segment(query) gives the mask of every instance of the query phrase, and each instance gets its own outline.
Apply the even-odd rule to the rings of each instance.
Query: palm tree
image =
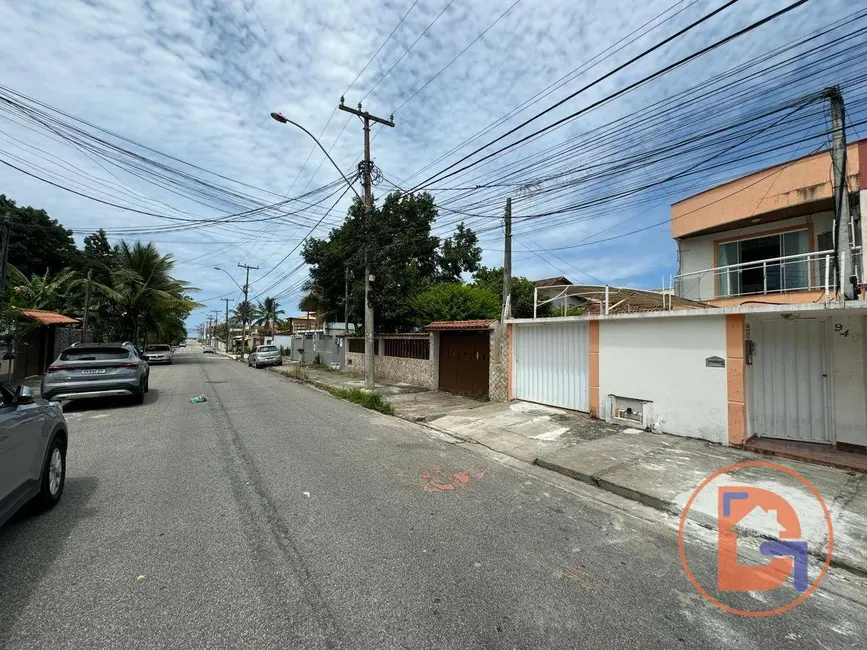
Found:
[[[279,317],[285,313],[280,307],[276,299],[272,297],[267,297],[252,310],[252,324],[259,326],[268,324],[272,336],[275,333],[277,324],[281,321]]]
[[[111,286],[97,285],[97,290],[113,303],[119,315],[124,337],[146,346],[150,335],[162,340],[171,340],[185,337],[183,322],[187,315],[199,305],[187,294],[194,289],[187,283],[171,276],[175,261],[170,254],[161,255],[153,243],[144,244],[140,242],[130,245],[122,240],[115,248],[114,259],[115,265],[111,272]]]
[[[64,269],[52,277],[46,269],[45,275],[40,276],[35,274],[28,278],[18,269],[9,263],[8,268],[8,276],[12,291],[12,304],[16,307],[27,309],[52,310],[67,313],[78,314],[82,310],[83,302],[80,290],[84,282],[75,272],[69,269]]]

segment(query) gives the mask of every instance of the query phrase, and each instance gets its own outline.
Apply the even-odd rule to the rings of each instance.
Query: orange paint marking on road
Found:
[[[438,468],[434,469],[426,470],[420,473],[420,477],[424,491],[437,492],[450,492],[467,485],[474,479],[479,480],[485,475],[485,471],[474,472],[473,470],[454,472],[449,474]]]

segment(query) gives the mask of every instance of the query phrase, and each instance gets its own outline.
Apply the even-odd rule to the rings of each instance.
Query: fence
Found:
[[[435,390],[437,382],[434,372],[434,364],[430,357],[431,346],[429,334],[404,334],[400,335],[383,335],[375,338],[375,373],[377,378],[398,383],[404,383]],[[356,374],[364,374],[364,339],[350,337],[347,341],[346,350],[345,369]]]

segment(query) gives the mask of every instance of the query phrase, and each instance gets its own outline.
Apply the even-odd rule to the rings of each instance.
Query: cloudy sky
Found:
[[[343,169],[351,169],[362,155],[362,132],[357,119],[333,110],[341,95],[379,115],[395,114],[396,128],[374,133],[374,161],[386,179],[406,189],[472,151],[469,147],[444,158],[420,175],[416,173],[579,66],[667,10],[668,21],[474,142],[485,143],[721,4],[725,1],[625,0],[360,0],[350,3],[331,0],[30,0],[0,3],[0,84],[162,152],[260,189],[248,191],[265,203],[299,195],[335,180],[338,175],[301,130],[271,121],[269,112],[280,110],[319,136]],[[616,234],[632,226],[663,221],[680,187],[658,201],[625,205],[576,223],[538,224],[515,239],[515,273],[534,279],[564,274],[575,281],[653,287],[676,271],[675,248],[664,225],[634,236],[550,254],[530,252],[582,241],[600,231]],[[228,278],[211,267],[224,265],[240,280],[239,261],[260,266],[250,279],[255,293],[297,266],[297,252],[281,262],[332,202],[327,201],[296,216],[294,222],[270,221],[156,234],[149,238],[177,259],[178,275],[200,288],[209,310],[221,307],[218,296],[239,294]],[[848,0],[812,0],[798,9],[691,65],[662,78],[473,172],[489,172],[676,92],[856,10]],[[546,124],[793,2],[789,0],[741,0],[711,20],[548,115],[533,126]],[[238,210],[194,204],[135,177],[104,168],[72,147],[0,114],[0,152],[36,162],[36,146],[45,158],[59,157],[94,177],[122,185],[165,207],[208,218]],[[43,208],[68,227],[85,230],[162,226],[165,220],[129,213],[76,196],[5,167],[0,167],[0,191],[20,203]],[[469,191],[453,207],[473,205],[473,214],[499,215],[502,193],[477,202]],[[502,242],[495,226],[482,234],[485,264],[502,264]],[[451,189],[475,181],[470,173],[433,183],[443,200]],[[344,214],[346,198],[315,232],[321,235]],[[287,291],[305,277],[302,269],[269,292]],[[531,198],[515,193],[515,212],[534,209]],[[288,313],[296,312],[297,290],[282,299]],[[384,181],[376,190],[380,195],[391,187]],[[202,322],[203,309],[188,324]]]

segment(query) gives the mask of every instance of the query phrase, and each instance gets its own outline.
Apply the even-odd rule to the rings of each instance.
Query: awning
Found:
[[[69,325],[78,324],[79,320],[55,312],[39,310],[22,310],[22,315],[31,320],[39,323],[43,325]]]
[[[497,321],[491,319],[482,319],[478,320],[448,321],[435,321],[423,328],[430,331],[437,330],[485,330],[490,329],[491,325]]]

